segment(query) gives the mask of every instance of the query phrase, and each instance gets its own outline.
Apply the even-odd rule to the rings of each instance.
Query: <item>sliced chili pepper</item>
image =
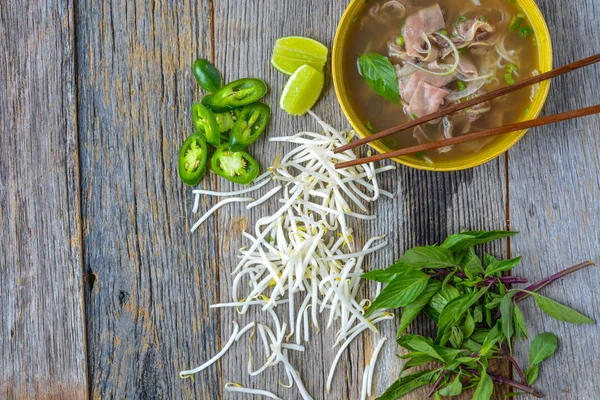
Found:
[[[237,80],[226,85],[219,90],[207,99],[208,95],[204,99],[203,104],[209,106],[214,112],[221,112],[230,110],[254,103],[262,98],[266,94],[268,89],[266,83],[260,79],[250,78],[246,78]]]
[[[263,103],[257,102],[250,105],[243,107],[241,112],[234,124],[230,138],[229,146],[232,151],[236,151],[243,150],[258,139],[265,130],[270,118],[271,110],[269,106]]]
[[[211,160],[211,168],[216,174],[225,178],[235,183],[244,184],[249,184],[258,176],[259,170],[258,164],[254,158],[244,151],[239,151],[235,152],[230,150],[227,144],[224,144],[217,149]]]
[[[226,132],[232,129],[234,125],[234,120],[230,112],[225,112],[223,113],[217,113],[215,114],[219,128],[219,129],[221,133]]]
[[[194,186],[198,184],[204,175],[207,167],[208,155],[208,150],[206,142],[202,135],[196,133],[188,137],[182,146],[180,151],[178,163],[179,167],[179,174],[182,181],[189,186]]]
[[[220,146],[220,132],[216,117],[212,111],[199,103],[194,103],[192,107],[192,119],[197,133],[202,134],[208,143],[216,147]]]
[[[194,62],[192,69],[195,77],[200,87],[208,92],[213,93],[219,90],[222,86],[222,75],[211,63],[204,59],[199,59]]]

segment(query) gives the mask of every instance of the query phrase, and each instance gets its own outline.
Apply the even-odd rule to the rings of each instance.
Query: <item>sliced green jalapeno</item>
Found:
[[[203,136],[197,133],[188,137],[182,146],[180,151],[178,163],[179,174],[182,181],[189,186],[194,186],[198,184],[204,175],[207,167],[208,155],[208,150],[206,142]]]
[[[216,117],[212,111],[199,103],[194,103],[192,107],[192,119],[197,133],[202,134],[208,143],[216,147],[220,146],[220,132]]]
[[[209,106],[214,112],[221,112],[230,110],[254,103],[262,98],[266,94],[268,89],[266,83],[260,79],[250,78],[245,78],[229,83],[208,98],[207,95],[203,100],[203,104]]]
[[[271,110],[269,106],[263,103],[257,102],[250,105],[243,107],[240,114],[234,124],[230,137],[229,146],[230,150],[235,151],[243,150],[258,139],[265,130],[270,118]]]
[[[201,88],[211,93],[218,91],[222,86],[222,75],[211,63],[204,59],[197,59],[194,63],[192,68],[194,76],[198,83]]]
[[[225,112],[223,113],[216,113],[215,116],[216,117],[220,132],[223,133],[228,131],[232,129],[234,125],[234,120],[230,112]]]
[[[218,175],[235,183],[244,184],[249,184],[258,176],[259,170],[258,163],[246,151],[239,151],[235,152],[230,150],[227,143],[219,147],[211,159],[211,169]]]

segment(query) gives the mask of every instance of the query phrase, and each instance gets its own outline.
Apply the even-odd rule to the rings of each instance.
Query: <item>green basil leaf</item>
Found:
[[[396,400],[418,388],[433,382],[438,371],[434,370],[435,371],[425,371],[419,372],[400,378],[389,387],[377,400]]]
[[[456,396],[462,393],[462,384],[460,380],[460,373],[454,380],[452,383],[438,391],[439,395],[444,396]]]
[[[518,307],[515,303],[514,308],[514,322],[516,327],[518,340],[519,338],[520,340],[520,334],[523,334],[524,337],[528,339],[529,338],[528,333],[523,315]]]
[[[416,247],[406,251],[402,257],[398,261],[415,268],[444,268],[453,266],[457,266],[452,253],[448,249],[436,246],[423,246],[419,247]]]
[[[453,286],[447,286],[446,288],[441,290],[436,294],[432,298],[429,303],[432,308],[440,314],[444,308],[448,303],[450,301],[460,296],[460,292]]]
[[[475,329],[475,322],[473,317],[472,317],[470,312],[467,312],[467,314],[465,318],[465,320],[461,329],[465,338],[466,338],[470,337],[473,333]]]
[[[447,248],[453,252],[458,252],[474,246],[487,243],[499,239],[508,237],[516,234],[519,232],[497,231],[471,231],[469,232],[463,232],[458,234],[450,235],[441,246]]]
[[[457,271],[453,271],[447,275],[444,279],[442,283],[442,289],[445,288],[446,288],[449,283],[454,277]]]
[[[431,299],[441,288],[441,283],[436,280],[430,280],[425,289],[414,301],[404,307],[400,321],[400,323],[397,334],[397,338],[403,333],[415,318],[416,318]]]
[[[411,267],[401,263],[397,263],[385,269],[375,270],[362,274],[361,276],[363,279],[372,280],[383,283],[388,283],[392,280],[397,276],[405,273],[409,271]]]
[[[593,320],[582,314],[568,307],[548,298],[533,292],[521,290],[533,296],[540,309],[550,316],[558,320],[578,324],[596,324]]]
[[[539,374],[539,364],[535,364],[527,369],[525,372],[526,377],[528,384],[529,385],[533,384],[537,379]]]
[[[449,338],[450,328],[457,325],[469,308],[475,304],[487,291],[489,287],[483,287],[479,291],[469,294],[463,295],[452,300],[446,305],[440,314],[438,330],[437,336],[435,340],[436,344],[445,345],[445,344]]]
[[[497,273],[510,270],[520,263],[522,257],[517,257],[512,259],[499,261],[497,260],[488,265],[487,266],[485,272],[485,277],[490,276]]]
[[[558,345],[558,341],[556,336],[552,333],[547,332],[538,335],[533,341],[530,348],[530,368],[534,365],[538,365],[544,360],[553,355],[556,350]]]
[[[436,359],[441,361],[445,361],[436,351],[431,345],[423,341],[419,340],[410,340],[406,342],[406,347],[410,348]]]
[[[486,336],[480,351],[480,356],[486,356],[498,341],[502,339],[502,334],[499,327],[500,322],[498,322],[488,333]]]
[[[464,339],[464,335],[462,331],[458,327],[454,326],[452,327],[451,328],[449,340],[453,348],[460,348],[462,344]]]
[[[416,351],[416,349],[412,347],[411,347],[410,343],[414,341],[419,341],[424,342],[430,345],[433,345],[433,340],[420,335],[412,334],[406,334],[401,337],[396,339],[397,343],[401,346],[407,349],[412,351]]]
[[[453,349],[442,346],[438,346],[434,345],[435,346],[432,346],[439,355],[443,358],[444,362],[449,363],[453,361],[460,355],[465,353],[465,349]]]
[[[402,372],[410,368],[411,368],[423,365],[429,363],[435,359],[426,355],[420,355],[412,358],[406,362],[403,366]]]
[[[473,311],[473,318],[475,323],[478,323],[483,321],[483,316],[482,307],[480,306],[476,306]]]
[[[491,377],[487,373],[484,368],[481,374],[481,377],[479,382],[473,395],[473,400],[488,400],[491,398],[493,391],[493,382]]]
[[[510,292],[504,296],[501,302],[500,309],[501,316],[502,332],[505,338],[508,342],[509,350],[512,354],[512,348],[511,339],[514,334],[514,306],[513,297],[516,292]]]
[[[395,69],[387,57],[377,54],[369,53],[360,55],[359,60],[359,72],[370,87],[380,96],[387,100],[397,104],[399,103],[399,87],[398,80]]]
[[[375,311],[384,308],[397,308],[406,306],[415,300],[425,289],[430,278],[430,276],[420,271],[413,270],[394,278],[381,292],[373,302],[365,314],[366,318]]]
[[[493,256],[487,253],[485,253],[484,256],[484,262],[485,266],[488,266],[494,263],[499,261]]]
[[[484,273],[484,271],[481,260],[476,254],[472,251],[468,260],[463,269],[468,278],[472,280],[476,277]]]

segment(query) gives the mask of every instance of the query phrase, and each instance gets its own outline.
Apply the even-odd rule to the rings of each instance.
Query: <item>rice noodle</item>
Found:
[[[447,76],[455,74],[458,68],[460,61],[460,56],[457,48],[451,39],[439,32],[434,33],[434,35],[438,35],[447,41],[454,54],[455,61],[451,68],[444,72],[435,72],[428,69],[420,66],[412,62],[407,60],[406,63],[412,66],[417,69],[432,75],[439,76]]]
[[[456,92],[451,92],[446,96],[446,100],[451,101],[455,101],[470,96],[474,94],[482,88],[486,82],[485,80],[481,80],[471,83],[465,90]]]

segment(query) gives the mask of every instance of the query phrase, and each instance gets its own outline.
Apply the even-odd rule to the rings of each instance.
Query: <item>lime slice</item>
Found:
[[[274,49],[271,64],[279,71],[287,75],[291,75],[304,65],[309,65],[318,71],[322,71],[327,60],[328,50],[326,46],[319,42],[309,38],[294,36],[289,37],[284,37],[277,40]]]
[[[304,65],[297,70],[289,79],[283,91],[280,102],[280,107],[288,113],[294,115],[303,115],[315,104],[319,97],[323,88],[324,82],[324,77],[323,73],[315,69],[309,65]]]

